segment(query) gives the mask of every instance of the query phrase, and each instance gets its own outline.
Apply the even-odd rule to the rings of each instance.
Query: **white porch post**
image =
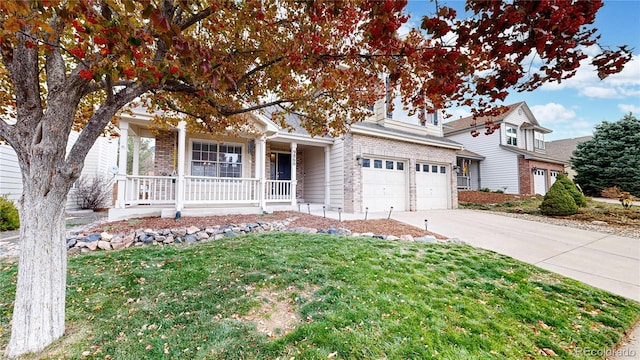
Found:
[[[140,144],[140,137],[138,136],[134,136],[133,139],[133,150],[132,175],[134,176],[138,176],[139,174],[139,166]]]
[[[185,181],[184,177],[185,173],[185,159],[186,127],[186,121],[180,121],[177,126],[178,130],[177,169],[177,173],[178,177],[177,181],[176,198],[176,211],[180,211],[184,208],[185,185]]]
[[[266,165],[266,136],[262,136],[257,139],[256,150],[256,176],[259,180],[259,191],[258,195],[259,199],[259,206],[262,212],[266,211],[266,179],[265,175]]]
[[[129,125],[128,122],[121,121],[119,125],[120,132],[119,143],[119,158],[118,163],[117,186],[117,198],[115,206],[117,208],[125,208],[125,194],[127,167],[127,155],[128,145],[127,147]]]
[[[297,198],[296,194],[297,184],[297,143],[293,142],[291,144],[291,204],[294,208],[297,204]]]
[[[328,206],[330,205],[330,148],[328,145],[324,147],[324,163],[325,167],[324,178],[324,204]]]

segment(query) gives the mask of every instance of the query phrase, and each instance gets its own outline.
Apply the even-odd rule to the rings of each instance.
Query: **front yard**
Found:
[[[39,358],[166,359],[332,359],[345,358],[382,359],[428,358],[449,359],[509,358],[516,359],[559,357],[568,359],[589,358],[615,346],[625,331],[640,319],[640,304],[622,298],[497,254],[468,246],[396,242],[369,239],[283,233],[229,238],[190,246],[148,247],[70,257],[67,299],[67,336],[42,353]],[[0,348],[7,345],[17,269],[14,263],[0,259],[0,305]]]
[[[458,196],[461,208],[497,211],[502,212],[528,214],[532,215],[541,216],[539,209],[542,200],[542,196],[513,195],[476,191],[459,191]],[[620,203],[606,203],[600,202],[587,198],[587,206],[579,209],[577,214],[560,218],[584,222],[602,221],[605,222],[610,226],[621,227],[636,230],[640,230],[640,206],[632,206],[626,210]]]

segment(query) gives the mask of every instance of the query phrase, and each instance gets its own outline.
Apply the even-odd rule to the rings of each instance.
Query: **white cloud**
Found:
[[[598,86],[587,86],[580,91],[582,95],[592,98],[609,99],[618,98],[621,96],[615,88]]]
[[[634,104],[618,104],[618,108],[624,113],[626,114],[630,113],[634,113],[639,114],[640,112],[640,105]]]
[[[574,121],[576,117],[576,113],[572,110],[560,104],[554,103],[546,103],[548,104],[530,106],[530,108],[538,122],[542,124],[543,126],[547,125],[552,124],[564,123],[568,121]]]
[[[574,76],[559,83],[546,83],[539,89],[549,91],[554,91],[566,89],[572,89],[577,91],[579,95],[590,98],[623,98],[636,96],[640,90],[640,54],[635,54],[620,73],[611,75],[603,80],[599,79],[595,67],[590,64],[592,60],[592,56],[596,54],[595,47],[591,47],[584,50],[589,57],[581,61],[581,65]]]

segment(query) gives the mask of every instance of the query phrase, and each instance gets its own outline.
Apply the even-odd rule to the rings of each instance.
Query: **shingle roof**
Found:
[[[557,164],[561,164],[565,165],[569,162],[561,159],[558,159],[548,155],[530,151],[512,146],[508,145],[500,145],[500,148],[504,149],[508,151],[513,152],[517,154],[522,155],[527,159],[537,160],[537,161],[553,163]]]
[[[474,122],[473,116],[470,116],[460,119],[447,122],[444,123],[445,129],[445,134],[451,133],[466,129],[471,129],[475,126],[471,126]],[[507,110],[498,116],[486,116],[480,117],[475,119],[475,124],[479,127],[483,127],[485,122],[489,120],[496,122],[501,121],[505,118],[521,105],[525,102],[519,102],[507,106]]]
[[[571,157],[573,152],[576,148],[579,143],[585,142],[591,140],[592,136],[588,136],[550,141],[545,143],[545,150],[548,155],[558,159],[569,161]]]
[[[405,131],[389,128],[378,124],[366,122],[360,122],[362,123],[353,124],[358,127],[363,127],[386,132],[399,135],[403,135],[415,138],[421,138],[426,140],[430,140],[453,145],[461,145],[461,144],[452,140],[442,137],[435,136],[431,135],[421,135]]]
[[[457,151],[456,155],[460,157],[469,158],[474,159],[483,160],[487,157],[465,149],[463,149],[463,150]]]

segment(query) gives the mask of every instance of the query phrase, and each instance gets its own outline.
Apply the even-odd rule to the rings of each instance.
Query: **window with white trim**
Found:
[[[242,177],[242,145],[222,145],[217,143],[207,142],[194,142],[192,143],[191,164],[191,176],[198,176],[223,177],[238,178]]]
[[[537,149],[545,149],[545,147],[544,134],[540,132],[534,132],[534,147]]]
[[[506,128],[506,141],[507,145],[510,145],[517,146],[517,131],[516,127],[507,125]]]

